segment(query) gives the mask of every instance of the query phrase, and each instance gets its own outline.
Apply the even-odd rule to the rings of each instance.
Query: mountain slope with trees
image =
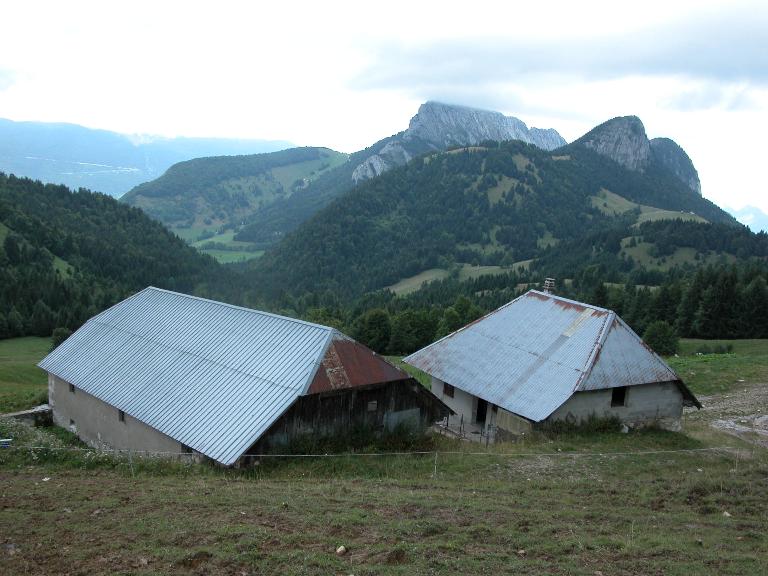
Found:
[[[295,193],[299,194],[319,175],[345,162],[346,155],[324,148],[305,147],[264,154],[241,156],[225,156],[200,158],[176,164],[158,179],[139,185],[120,199],[127,204],[141,208],[153,217],[174,229],[211,226],[219,227],[234,227],[254,212]]]
[[[0,338],[27,334],[45,336],[57,327],[75,329],[89,317],[130,294],[149,285],[203,295],[215,295],[229,301],[237,301],[240,288],[235,277],[209,257],[200,254],[160,224],[137,209],[127,206],[108,196],[83,190],[74,192],[63,186],[47,184],[0,173]]]
[[[457,263],[508,266],[516,262],[538,258],[594,234],[613,232],[618,240],[636,235],[641,214],[640,205],[656,207],[654,218],[673,219],[695,218],[739,227],[732,217],[696,193],[660,163],[651,162],[642,172],[631,170],[582,145],[572,145],[550,153],[522,142],[493,143],[424,156],[356,187],[322,210],[252,266],[253,277],[270,296],[329,290],[346,297],[354,297],[432,268],[445,268]],[[612,211],[598,194],[607,190],[634,208]]]

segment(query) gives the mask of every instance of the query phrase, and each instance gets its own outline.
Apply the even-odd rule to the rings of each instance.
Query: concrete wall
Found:
[[[617,417],[631,428],[652,425],[657,425],[665,429],[677,431],[681,429],[682,404],[683,398],[681,391],[675,383],[660,383],[627,387],[624,406],[611,407],[612,389],[576,393],[544,421],[558,421],[579,422],[585,420],[591,415],[599,417]],[[465,423],[471,424],[475,422],[478,398],[455,387],[453,399],[445,395],[443,381],[433,377],[431,387],[433,393],[458,414],[451,416],[452,424],[457,423],[463,413]],[[528,431],[532,428],[527,420],[500,408],[495,411],[489,402],[484,430],[486,434],[490,428],[492,438],[496,427],[507,432],[497,436],[499,440]]]
[[[444,387],[444,382],[432,376],[431,383],[431,392],[440,399],[453,410],[456,414],[450,416],[451,421],[459,422],[462,416],[465,424],[469,424],[474,423],[477,409],[477,397],[457,388],[454,388],[454,397],[445,396]],[[491,409],[489,404],[488,413],[490,413]]]
[[[96,448],[156,452],[179,453],[183,451],[181,444],[164,434],[126,414],[123,421],[119,421],[119,410],[78,388],[71,392],[69,383],[49,373],[48,377],[49,395],[49,404],[52,408],[54,424],[70,430],[86,443]]]
[[[576,393],[550,416],[546,421],[561,421],[578,422],[586,419],[593,414],[599,417],[617,417],[630,427],[639,427],[655,424],[670,430],[679,430],[682,411],[682,394],[676,383],[659,383],[627,387],[624,406],[611,407],[612,389]]]

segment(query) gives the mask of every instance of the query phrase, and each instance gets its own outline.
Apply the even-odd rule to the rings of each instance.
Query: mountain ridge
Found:
[[[486,141],[497,141],[520,140],[546,150],[552,150],[568,143],[553,129],[528,128],[524,122],[513,116],[506,116],[499,112],[433,101],[428,101],[420,106],[416,114],[410,120],[408,129],[393,136],[380,151],[372,155],[355,168],[352,177],[355,184],[378,175],[393,167],[405,164],[425,147],[435,151],[444,150],[454,146],[476,145]]]
[[[636,116],[625,116],[611,119],[597,126],[572,143],[583,146],[611,159],[627,169],[634,171],[644,171],[652,161],[657,161],[693,191],[701,196],[701,186],[698,174],[689,156],[674,140],[664,137],[648,139],[643,122]]]
[[[298,294],[328,290],[348,298],[383,288],[433,268],[450,268],[452,263],[501,267],[541,257],[558,246],[578,243],[589,235],[608,235],[611,267],[634,267],[620,240],[637,236],[636,226],[656,220],[699,220],[739,226],[731,216],[694,192],[655,159],[642,171],[628,169],[596,151],[577,142],[558,149],[556,155],[519,141],[453,149],[423,156],[364,183],[337,198],[251,265],[253,283],[260,283],[265,294]]]

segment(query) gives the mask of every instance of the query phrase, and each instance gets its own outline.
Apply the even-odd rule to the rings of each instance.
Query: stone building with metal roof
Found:
[[[487,439],[525,432],[538,423],[555,421],[580,422],[592,416],[617,418],[630,427],[654,424],[670,429],[679,429],[683,406],[700,406],[698,401],[674,371],[614,312],[547,293],[532,290],[472,323],[405,358],[405,362],[432,376],[432,391],[457,413],[446,421],[448,428],[464,436]]]
[[[449,413],[448,407],[404,372],[334,328],[150,287],[93,317],[38,364],[49,376],[49,399],[55,423],[73,430],[82,439],[95,447],[174,454],[189,453],[205,456],[223,465],[233,465],[245,454],[258,454],[304,435],[323,436],[348,433],[352,426],[364,426],[379,432],[404,423],[426,427]]]

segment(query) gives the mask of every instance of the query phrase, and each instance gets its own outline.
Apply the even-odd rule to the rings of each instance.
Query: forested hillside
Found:
[[[346,299],[382,288],[429,269],[448,269],[456,263],[492,266],[508,266],[559,253],[558,247],[577,244],[593,235],[612,235],[611,249],[621,265],[631,257],[620,253],[624,240],[630,243],[645,221],[696,220],[739,226],[733,218],[686,186],[667,169],[655,162],[642,172],[632,171],[582,146],[571,145],[552,153],[515,141],[500,144],[495,143],[425,156],[361,185],[334,201],[252,266],[252,276],[266,295],[275,298],[285,291],[295,295],[328,290]],[[640,262],[628,262],[623,272],[636,267]]]
[[[55,327],[76,328],[89,317],[131,293],[150,285],[191,293],[208,294],[235,301],[242,296],[233,276],[209,257],[200,254],[142,211],[125,205],[108,196],[83,190],[74,192],[64,187],[0,174],[0,338],[25,334],[49,335]]]
[[[239,226],[245,218],[260,209],[303,190],[322,173],[345,161],[346,155],[328,149],[305,147],[264,154],[199,158],[176,164],[158,179],[139,185],[120,199],[130,205],[139,207],[158,220],[173,228]]]

